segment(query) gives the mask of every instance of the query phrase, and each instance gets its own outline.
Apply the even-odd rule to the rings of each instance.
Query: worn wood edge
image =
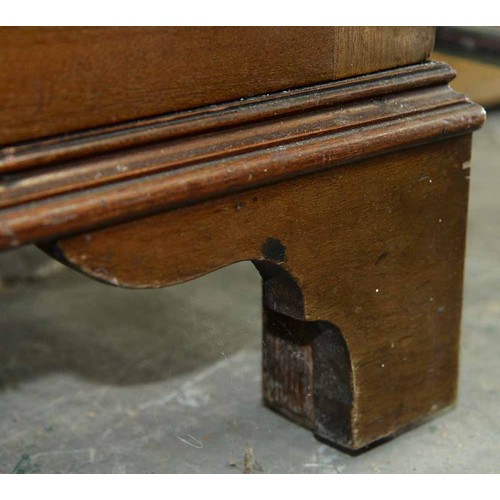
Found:
[[[401,119],[457,104],[463,103],[463,96],[449,90],[445,85],[355,102],[347,106],[335,106],[323,109],[317,109],[280,119],[274,119],[172,141],[123,151],[78,161],[30,172],[4,176],[4,184],[0,186],[0,209],[79,190],[98,187],[130,179],[139,179],[149,175],[179,170],[192,165],[199,165],[217,160],[224,161],[255,151],[264,151],[274,147],[284,147],[295,142],[318,137],[343,133],[396,119]]]
[[[374,73],[368,75],[247,98],[239,100],[156,117],[132,121],[49,138],[6,146],[0,148],[0,173],[15,171],[109,152],[202,133],[227,127],[242,125],[262,120],[295,114],[311,108],[319,109],[337,104],[344,104],[357,100],[449,82],[456,76],[455,71],[445,63],[430,61],[421,64]]]
[[[481,126],[484,120],[484,109],[448,88],[448,73],[442,84],[429,87],[363,100],[298,114],[276,120],[261,121],[242,127],[231,128],[152,146],[137,153],[127,148],[110,158],[98,156],[76,164],[66,164],[48,176],[45,190],[33,187],[46,173],[35,172],[32,176],[4,180],[2,199],[20,204],[0,209],[0,248],[8,248],[68,235],[140,217],[161,211],[249,189],[342,164],[447,137],[467,133]],[[78,175],[87,168],[95,178],[95,168],[103,167],[101,161],[119,175],[136,161],[139,165],[135,178],[111,180],[106,184],[85,186],[85,179]],[[22,196],[12,196],[12,190],[20,189],[16,181],[28,186],[28,197],[20,203]],[[62,191],[53,189],[62,177]],[[69,169],[77,182],[66,176]],[[30,199],[30,189],[33,194],[41,199]],[[155,173],[151,168],[166,168]]]

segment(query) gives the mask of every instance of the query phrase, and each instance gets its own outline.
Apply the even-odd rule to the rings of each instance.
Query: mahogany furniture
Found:
[[[427,60],[434,44],[433,28],[362,27],[260,28],[5,28],[0,31],[0,145],[0,247],[6,249],[34,243],[60,261],[104,283],[132,288],[159,287],[186,281],[237,261],[252,260],[263,278],[263,391],[265,403],[331,443],[354,451],[400,431],[454,403],[456,393],[471,133],[484,122],[484,110],[447,86],[456,74],[448,65]]]

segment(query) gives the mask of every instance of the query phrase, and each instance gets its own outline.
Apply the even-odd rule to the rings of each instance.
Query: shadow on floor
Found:
[[[22,258],[26,264],[36,263],[30,273],[17,273],[18,279],[11,273],[3,281],[0,298],[0,388],[16,386],[20,382],[45,373],[67,371],[106,384],[131,385],[162,380],[204,366],[233,353],[245,345],[258,344],[260,333],[260,277],[249,261],[234,265],[188,283],[158,290],[134,290],[120,289],[98,283],[71,270],[56,266],[35,247],[23,250]],[[0,267],[7,268],[7,259],[13,258],[8,253]]]

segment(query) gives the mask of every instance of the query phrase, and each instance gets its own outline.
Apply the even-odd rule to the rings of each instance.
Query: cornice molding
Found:
[[[0,248],[13,247],[76,233],[128,220],[306,174],[365,158],[472,131],[485,122],[483,109],[449,87],[455,72],[444,63],[430,62],[340,81],[271,94],[160,117],[117,125],[9,147],[0,151]]]

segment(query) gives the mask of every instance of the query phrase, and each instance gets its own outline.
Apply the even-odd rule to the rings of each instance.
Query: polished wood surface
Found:
[[[193,203],[324,169],[370,156],[453,135],[470,132],[484,122],[484,110],[449,88],[447,84],[455,74],[448,66],[431,62],[405,68],[264,97],[208,109],[188,115],[167,116],[154,122],[140,123],[118,130],[95,132],[51,142],[34,143],[26,147],[6,149],[2,167],[7,172],[0,185],[0,248],[13,247],[124,221],[181,205]],[[39,163],[43,165],[60,158],[54,165],[40,170],[32,167]]]
[[[426,27],[219,27],[115,28],[103,27],[33,28],[0,28],[0,145],[159,115],[165,113],[313,84],[419,62],[428,58],[433,45],[434,29]]]
[[[123,154],[129,153],[131,148],[214,132],[222,128],[247,126],[257,122],[273,119],[284,119],[291,115],[297,115],[335,106],[341,109],[342,104],[399,93],[449,82],[455,77],[455,72],[448,65],[429,62],[341,81],[306,87],[249,98],[146,119],[98,128],[12,146],[0,148],[0,173],[7,173],[54,164],[53,173],[72,166],[67,160],[89,158],[102,154],[123,150]],[[94,179],[95,184],[102,184],[109,175],[105,175],[103,180]],[[124,177],[131,175],[124,172],[114,172]]]

